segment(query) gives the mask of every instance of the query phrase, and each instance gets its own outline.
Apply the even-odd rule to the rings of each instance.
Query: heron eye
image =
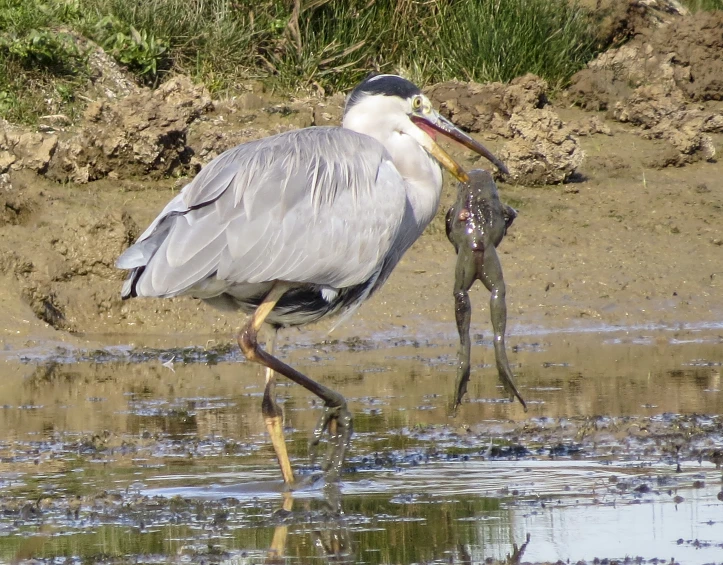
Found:
[[[417,96],[413,98],[412,103],[412,107],[415,111],[421,108],[423,103],[421,96]]]

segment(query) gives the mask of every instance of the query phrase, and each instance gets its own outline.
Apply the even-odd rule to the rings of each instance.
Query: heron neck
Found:
[[[405,181],[405,187],[418,231],[415,238],[424,230],[435,214],[441,197],[442,181],[441,167],[413,137],[403,132],[405,128],[414,127],[403,113],[397,124],[389,118],[390,114],[394,116],[393,112],[383,112],[381,108],[376,112],[362,111],[362,108],[355,107],[344,116],[343,127],[374,138],[383,145],[390,155],[395,167]]]
[[[416,221],[420,229],[419,234],[423,231],[435,215],[440,201],[443,181],[441,168],[437,161],[433,158],[409,136],[396,134],[397,139],[392,139],[390,143],[384,144],[392,157],[392,161],[404,179],[408,198]]]

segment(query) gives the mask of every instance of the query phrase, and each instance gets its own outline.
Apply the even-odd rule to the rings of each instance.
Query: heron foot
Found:
[[[321,466],[328,482],[338,479],[343,464],[346,451],[352,437],[352,415],[342,397],[340,405],[327,405],[324,410],[314,430],[310,445],[311,459],[312,463],[316,462],[319,443],[325,432],[329,433],[329,445],[325,459]]]

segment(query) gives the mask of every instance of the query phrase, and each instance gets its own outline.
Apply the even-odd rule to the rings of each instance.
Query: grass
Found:
[[[278,18],[281,2],[240,0],[143,0],[131,2],[124,0],[77,0],[85,15],[79,26],[86,36],[97,41],[130,69],[143,77],[146,82],[157,82],[159,77],[173,70],[186,73],[207,82],[212,89],[239,76],[252,75],[257,67],[256,53],[269,36],[273,37],[273,21]]]
[[[529,72],[545,78],[554,90],[563,87],[572,74],[584,66],[596,53],[596,32],[591,15],[573,2],[556,2],[548,0],[506,0],[494,1],[463,2],[456,6],[447,7],[448,14],[443,15],[438,44],[444,55],[436,60],[443,64],[439,72],[440,78],[455,76],[480,82],[495,81],[507,81]]]
[[[301,12],[298,41],[287,44],[273,56],[269,66],[284,88],[318,86],[325,90],[349,89],[371,70],[400,73],[421,84],[456,78],[480,81],[507,81],[526,72],[532,72],[544,77],[554,86],[561,86],[596,53],[596,37],[593,14],[566,0],[454,0],[418,2],[409,0],[356,2],[330,0],[317,2],[316,8]]]
[[[421,85],[454,78],[481,81],[506,81],[530,71],[545,78],[553,88],[559,88],[603,46],[596,45],[595,15],[569,0],[133,0],[0,0],[0,116],[15,122],[34,123],[42,114],[74,112],[77,92],[83,88],[89,73],[86,54],[75,39],[81,35],[99,44],[142,83],[154,86],[171,72],[184,73],[205,84],[214,94],[232,91],[245,79],[263,79],[270,87],[289,92],[315,90],[326,93],[349,89],[370,71],[402,73]],[[692,0],[687,3],[693,10],[720,6],[723,0]]]
[[[64,112],[73,115],[74,93],[87,81],[85,54],[78,47],[74,37],[63,25],[66,15],[62,6],[54,4],[48,5],[33,1],[17,0],[0,0],[0,117],[19,123],[33,123],[40,115]]]
[[[710,11],[723,10],[723,0],[683,0],[683,4],[692,12],[705,11]]]

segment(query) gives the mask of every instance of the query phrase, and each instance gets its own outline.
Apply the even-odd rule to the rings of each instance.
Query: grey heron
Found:
[[[348,95],[341,127],[308,127],[241,144],[216,157],[167,205],[133,245],[117,259],[118,268],[131,270],[122,288],[122,298],[191,296],[223,309],[239,310],[252,315],[237,337],[239,345],[246,358],[267,367],[262,411],[286,484],[295,482],[284,443],[281,413],[274,400],[275,372],[283,375],[321,398],[326,406],[310,442],[314,447],[325,432],[330,434],[330,450],[323,469],[331,479],[338,476],[351,435],[352,418],[343,396],[292,368],[258,345],[257,333],[265,322],[275,328],[303,325],[334,314],[350,313],[382,286],[407,249],[420,236],[436,212],[441,197],[443,166],[461,181],[469,180],[465,172],[434,140],[440,133],[483,155],[505,173],[505,167],[489,151],[434,110],[430,101],[415,84],[395,75],[377,75],[366,78]]]

